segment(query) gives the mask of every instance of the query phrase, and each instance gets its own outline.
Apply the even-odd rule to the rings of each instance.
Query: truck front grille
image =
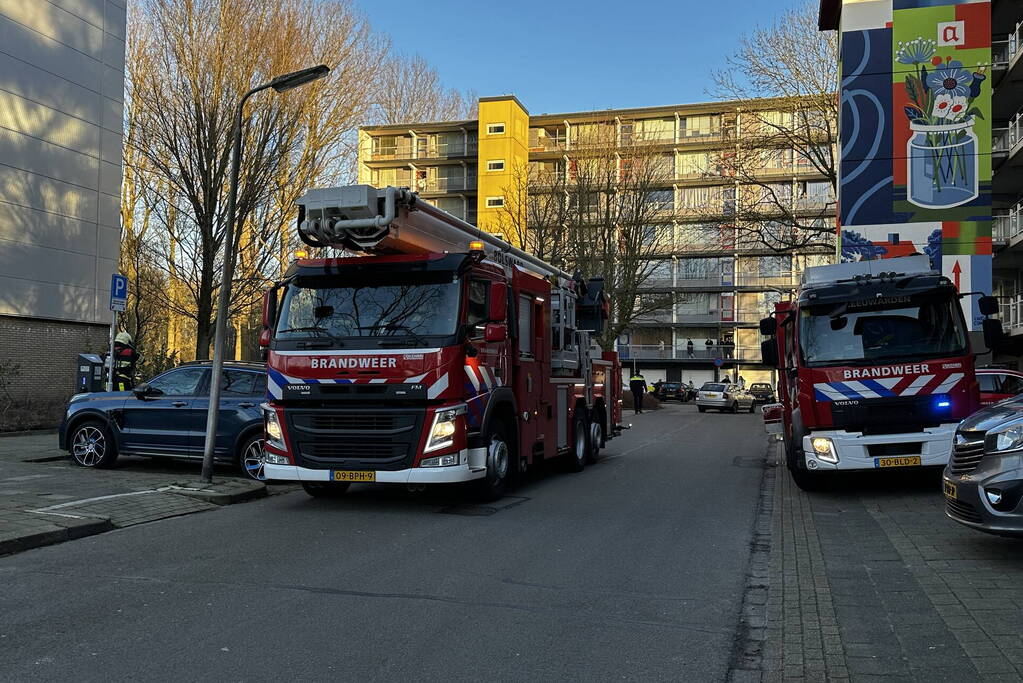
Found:
[[[385,407],[361,408],[345,405],[328,408],[301,408],[289,409],[285,411],[291,442],[295,450],[296,462],[299,466],[316,469],[379,470],[398,470],[410,467],[421,436],[425,409],[405,408],[389,409]]]
[[[958,432],[955,438],[949,468],[951,473],[959,475],[972,472],[979,466],[984,454],[984,432]],[[966,441],[960,441],[961,436]]]

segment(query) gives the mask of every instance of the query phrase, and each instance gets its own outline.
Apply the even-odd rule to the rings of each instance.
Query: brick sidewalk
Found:
[[[961,526],[946,518],[936,472],[902,472],[888,476],[853,475],[832,491],[808,494],[794,486],[774,444],[767,455],[756,539],[744,604],[740,638],[729,677],[734,681],[828,680],[969,681],[1019,681],[1023,673],[1023,542],[986,535]]]
[[[198,463],[162,461],[155,459],[123,458],[114,469],[95,470],[76,467],[57,447],[55,434],[44,433],[0,438],[0,555],[81,537],[113,529],[216,508],[220,504],[247,500],[267,494],[267,487],[242,477],[224,476],[226,470],[217,472],[215,487],[200,487],[197,474]],[[273,486],[271,493],[294,488]]]

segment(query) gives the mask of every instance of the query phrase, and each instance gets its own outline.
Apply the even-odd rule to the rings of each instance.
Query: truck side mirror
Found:
[[[489,301],[489,320],[493,322],[505,322],[507,315],[507,284],[498,282],[492,282],[490,286]]]
[[[986,346],[991,350],[997,349],[1001,344],[1004,338],[1004,332],[1001,320],[992,318],[985,318],[982,323],[983,338]]]
[[[261,331],[259,335],[258,342],[259,347],[265,349],[270,346],[271,336],[271,331],[268,327],[264,327]]]
[[[267,329],[272,328],[275,321],[276,315],[278,287],[273,287],[265,293],[263,297],[262,318],[262,326]]]
[[[981,314],[986,316],[998,314],[999,310],[999,303],[997,297],[991,296],[981,296],[978,300],[978,307]]]
[[[761,319],[759,325],[761,335],[771,337],[775,336],[777,329],[777,322],[775,317],[768,317],[767,318]]]
[[[778,344],[776,339],[772,338],[761,342],[761,352],[763,364],[772,367],[776,367],[778,364]]]
[[[484,332],[484,342],[502,342],[506,340],[508,335],[508,327],[503,324],[491,323],[486,325]]]

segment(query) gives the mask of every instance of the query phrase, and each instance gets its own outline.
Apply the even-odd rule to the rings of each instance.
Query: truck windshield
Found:
[[[364,284],[346,283],[342,287],[329,276],[297,278],[287,289],[283,301],[275,338],[279,340],[322,339],[335,345],[344,345],[344,339],[363,338],[370,342],[397,338],[423,344],[436,342],[427,337],[455,335],[459,309],[459,282],[453,275],[448,275],[423,283],[421,274],[416,280],[394,280]]]
[[[846,304],[801,309],[800,326],[800,343],[805,362],[809,365],[865,364],[920,358],[963,355],[967,347],[966,336],[958,304],[955,300],[943,298],[908,303],[901,307],[854,308]]]

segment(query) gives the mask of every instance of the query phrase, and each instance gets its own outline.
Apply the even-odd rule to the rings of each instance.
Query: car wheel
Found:
[[[113,466],[117,457],[116,446],[106,425],[98,420],[87,420],[77,425],[74,429],[69,440],[71,458],[76,464],[83,467],[106,468]]]
[[[258,481],[266,481],[266,476],[264,468],[265,462],[265,453],[263,447],[264,440],[261,432],[246,438],[242,443],[238,455],[238,464],[240,468],[248,478]]]
[[[736,414],[739,412],[739,408],[738,403],[736,400],[731,406],[731,413]]]
[[[750,405],[749,409],[749,413],[752,414],[755,412],[756,404],[755,402],[751,402]]]
[[[699,412],[701,413],[705,413],[706,411],[706,407],[704,406],[697,406]]]
[[[320,498],[330,498],[342,496],[347,492],[350,486],[350,482],[302,482],[302,489],[310,496]]]

